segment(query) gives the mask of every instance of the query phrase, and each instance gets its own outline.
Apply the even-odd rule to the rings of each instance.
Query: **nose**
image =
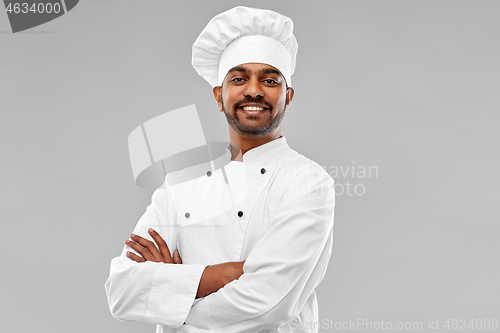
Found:
[[[261,85],[259,80],[256,78],[250,78],[246,84],[243,92],[245,96],[256,98],[257,96],[264,97],[264,92]]]

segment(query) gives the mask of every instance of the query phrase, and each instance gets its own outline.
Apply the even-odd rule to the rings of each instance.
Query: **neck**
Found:
[[[232,155],[232,160],[238,160],[242,161],[242,156],[248,151],[254,148],[262,145],[277,139],[281,137],[280,130],[280,126],[273,132],[268,135],[256,137],[254,136],[247,136],[241,135],[234,131],[230,125],[229,128],[230,140],[232,145],[231,149]],[[238,150],[235,145],[240,148],[241,152],[242,153],[238,154]]]

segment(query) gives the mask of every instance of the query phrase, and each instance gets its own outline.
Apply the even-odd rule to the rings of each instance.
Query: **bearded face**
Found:
[[[276,131],[278,131],[286,110],[287,105],[293,94],[293,89],[287,87],[283,76],[280,71],[269,65],[258,63],[247,63],[231,68],[225,78],[222,87],[215,87],[218,88],[220,111],[223,111],[229,124],[234,131],[240,135],[256,137],[269,135]]]

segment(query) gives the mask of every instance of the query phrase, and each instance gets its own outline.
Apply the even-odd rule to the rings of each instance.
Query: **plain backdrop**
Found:
[[[0,12],[0,20],[1,258],[0,312],[2,332],[155,332],[153,325],[121,322],[110,316],[104,289],[111,259],[121,253],[122,246],[150,201],[151,192],[134,185],[126,140],[133,128],[158,115],[189,104],[197,105],[209,140],[227,139],[227,123],[218,111],[210,87],[191,67],[191,45],[211,17],[238,4],[271,9],[293,18],[299,46],[297,69],[293,77],[295,96],[281,128],[291,147],[325,167],[337,183],[334,247],[327,273],[318,291],[321,324],[332,323],[320,330],[346,332],[354,329],[335,329],[335,324],[363,320],[375,323],[422,322],[422,329],[394,329],[403,332],[432,332],[427,323],[438,321],[442,332],[446,319],[500,320],[499,164],[500,137],[498,133],[500,104],[500,1],[474,1],[179,1],[85,0],[63,17],[26,31],[12,35],[6,12]],[[360,325],[356,332],[385,331]]]

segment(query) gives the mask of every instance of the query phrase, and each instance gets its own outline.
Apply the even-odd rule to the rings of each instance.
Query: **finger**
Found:
[[[172,257],[167,244],[165,241],[154,229],[150,228],[148,231],[149,233],[155,241],[159,249],[160,253],[163,258],[163,262],[166,263],[173,263]]]
[[[141,255],[144,260],[149,261],[155,261],[155,260],[154,256],[150,253],[149,249],[135,242],[130,240],[126,240],[125,243],[127,245],[133,249]]]
[[[159,262],[163,262],[162,257],[158,249],[154,243],[138,235],[132,234],[131,237],[132,240],[137,243],[148,249],[154,259],[151,261]]]
[[[128,251],[126,254],[128,258],[129,258],[139,263],[145,262],[145,260],[141,257],[132,252]]]
[[[175,264],[182,264],[182,260],[181,259],[178,251],[176,249],[174,252],[173,260]]]

